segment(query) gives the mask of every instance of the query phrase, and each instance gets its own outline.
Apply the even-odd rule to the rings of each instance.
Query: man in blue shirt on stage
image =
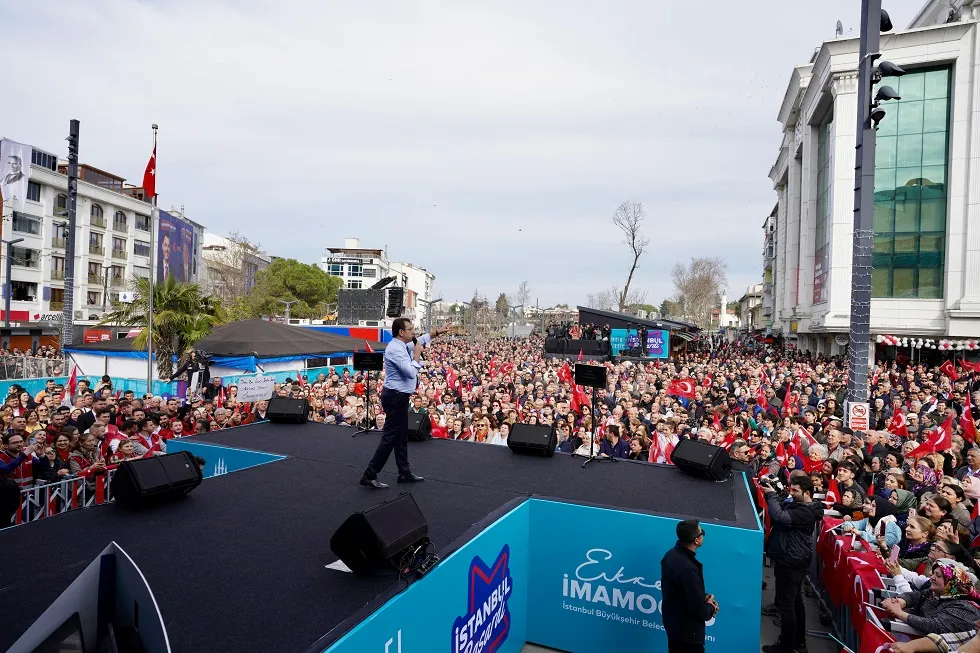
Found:
[[[383,489],[389,486],[378,480],[377,475],[382,470],[393,450],[398,470],[398,483],[424,481],[423,477],[415,475],[410,468],[408,458],[408,421],[409,401],[418,386],[418,372],[422,365],[420,358],[423,347],[429,344],[432,338],[446,331],[449,327],[437,328],[430,334],[425,334],[416,339],[413,323],[407,318],[396,318],[392,324],[392,340],[386,347],[384,354],[384,366],[385,378],[381,398],[381,403],[386,417],[380,442],[373,457],[360,480],[359,484],[376,489]]]

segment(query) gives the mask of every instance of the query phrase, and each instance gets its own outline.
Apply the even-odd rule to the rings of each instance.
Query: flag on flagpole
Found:
[[[155,184],[156,170],[156,136],[154,133],[154,144],[152,153],[145,170],[143,180],[144,195],[146,200],[151,200],[156,194]]]
[[[886,428],[889,433],[903,437],[908,438],[909,434],[907,428],[907,419],[904,413],[900,410],[896,410],[893,415]]]
[[[578,362],[582,362],[584,359],[584,350],[580,348],[580,352],[577,359]]]
[[[977,432],[975,423],[973,419],[970,393],[966,391],[963,408],[963,412],[960,418],[960,425],[963,431],[964,439],[973,444],[976,440]]]
[[[948,450],[952,448],[952,414],[941,425],[927,435],[923,442],[917,447],[906,455],[906,458],[918,459],[928,453],[934,453]]]
[[[368,353],[375,353],[375,351],[371,346],[368,341],[365,340],[365,345],[367,354]]]
[[[955,381],[959,379],[959,374],[955,370],[955,368],[952,362],[946,359],[940,367],[940,371],[952,381]]]
[[[667,388],[667,394],[686,398],[691,400],[695,400],[695,394],[696,380],[693,378],[683,378],[672,381]]]
[[[69,378],[66,387],[64,396],[62,402],[62,406],[72,407],[74,397],[77,387],[77,366],[73,364]]]

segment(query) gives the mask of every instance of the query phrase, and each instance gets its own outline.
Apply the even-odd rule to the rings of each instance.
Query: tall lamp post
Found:
[[[108,276],[112,266],[111,264],[102,264],[103,274],[103,294],[102,309],[103,315],[106,310],[108,290]]]
[[[291,305],[298,303],[299,300],[293,300],[289,301],[277,299],[278,302],[283,304],[286,306],[285,313],[285,318],[288,325],[288,321],[289,322],[291,314]]]
[[[7,257],[5,270],[4,293],[5,304],[4,321],[4,326],[9,328],[10,324],[11,298],[12,284],[11,282],[12,264],[12,246],[17,243],[22,242],[24,238],[19,238],[11,240],[2,240],[2,243],[7,244]]]
[[[438,299],[431,300],[417,299],[418,302],[426,306],[426,320],[425,318],[426,325],[425,329],[426,333],[431,332],[431,326],[432,322],[431,317],[432,307],[433,305],[442,301],[442,298],[436,298]]]
[[[525,306],[523,304],[513,305],[508,304],[508,307],[512,315],[516,316],[517,309],[521,309]],[[516,337],[516,318],[511,320],[512,337]]]
[[[876,129],[886,112],[880,106],[881,102],[901,98],[890,86],[880,86],[872,101],[871,91],[883,76],[902,76],[906,71],[891,62],[883,61],[875,68],[875,62],[880,56],[880,33],[891,31],[892,25],[889,16],[881,7],[881,0],[862,0],[861,31],[858,77],[858,112],[857,117],[851,291],[851,303],[849,333],[847,400],[849,404],[866,404],[868,400],[868,381],[870,346],[870,324],[872,273],[874,188]]]
[[[475,309],[472,303],[462,301],[458,302],[470,308],[472,316],[471,334],[471,338],[475,341],[476,333],[476,320]]]

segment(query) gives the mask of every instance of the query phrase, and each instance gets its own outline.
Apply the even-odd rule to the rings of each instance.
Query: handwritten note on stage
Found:
[[[275,381],[274,377],[268,376],[258,376],[254,377],[243,377],[238,380],[238,401],[243,402],[253,402],[261,400],[269,400],[273,394]]]

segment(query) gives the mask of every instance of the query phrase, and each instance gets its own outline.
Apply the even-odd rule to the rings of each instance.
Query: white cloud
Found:
[[[761,224],[776,200],[767,176],[781,136],[775,117],[793,65],[806,61],[821,39],[831,38],[837,18],[857,31],[857,3],[844,0],[810,3],[777,2],[711,3],[513,1],[486,3],[399,1],[356,3],[299,1],[135,0],[1,2],[0,35],[8,52],[24,53],[24,68],[5,68],[5,88],[20,100],[4,102],[0,133],[63,154],[68,119],[80,118],[82,160],[138,180],[149,152],[151,122],[161,125],[159,157],[161,204],[185,204],[189,215],[219,234],[236,228],[277,254],[314,262],[326,247],[352,235],[435,272],[446,299],[467,298],[475,286],[493,297],[527,278],[543,304],[583,301],[588,291],[623,282],[628,264],[608,217],[625,198],[645,203],[653,246],[636,279],[656,303],[671,293],[669,270],[677,260],[704,253],[728,258],[731,296],[761,277]],[[896,24],[905,25],[919,7],[918,0],[885,0]]]

